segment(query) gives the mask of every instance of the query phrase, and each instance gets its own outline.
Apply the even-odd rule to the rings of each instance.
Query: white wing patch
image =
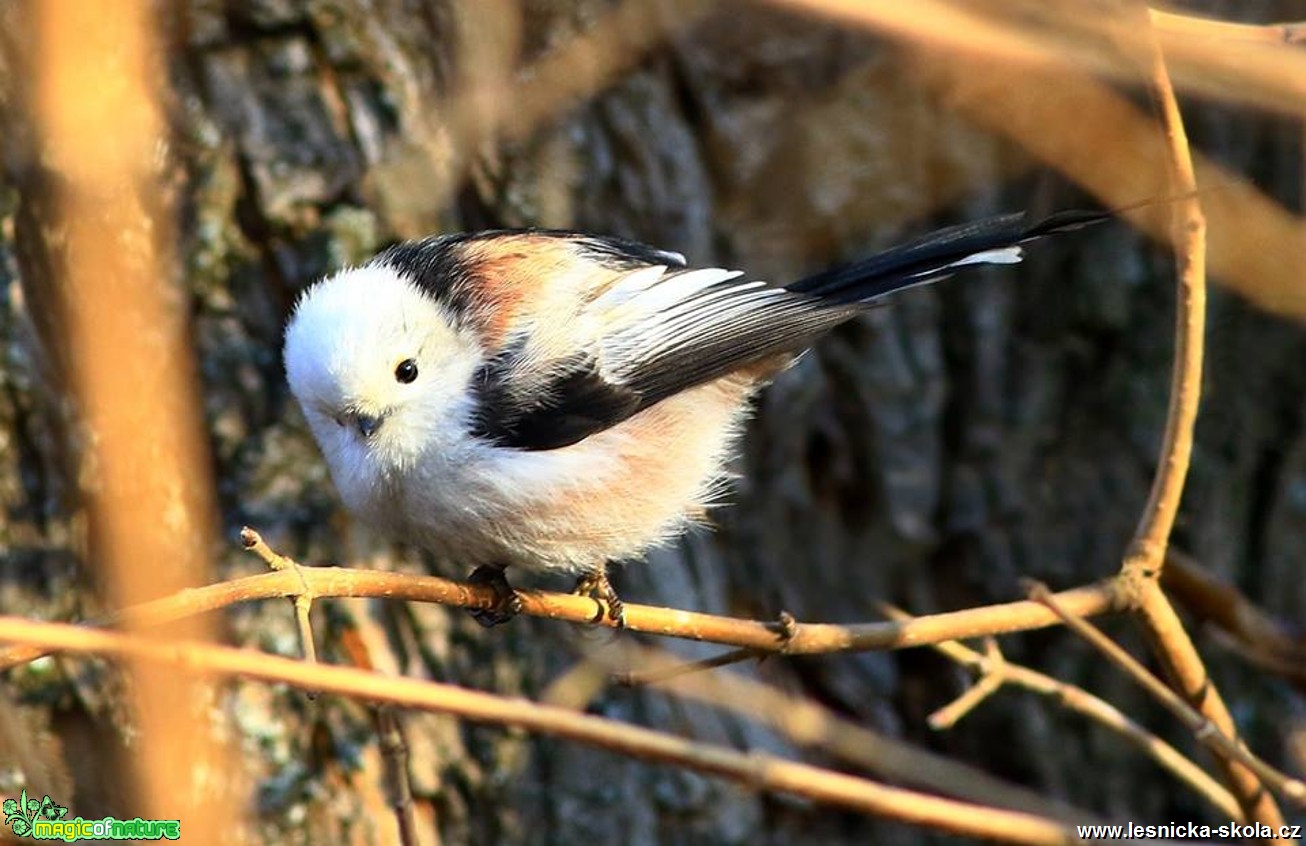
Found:
[[[683,339],[687,333],[742,324],[767,303],[782,299],[787,295],[778,289],[766,287],[764,283],[748,283],[721,290],[656,315],[632,334],[631,343],[640,358],[652,359]]]
[[[652,313],[665,310],[680,302],[688,300],[707,288],[742,275],[742,271],[735,271],[713,268],[667,274],[664,266],[634,272],[620,282],[595,303],[602,306],[609,297],[616,296],[642,311]],[[648,270],[657,270],[657,274],[650,274]]]
[[[654,265],[628,273],[595,300],[595,306],[601,309],[623,305],[647,290],[665,275],[667,267],[663,265]]]
[[[977,252],[946,265],[948,269],[977,264],[1012,264],[1021,263],[1023,256],[1023,249],[1018,245]]]
[[[729,337],[738,328],[751,327],[762,313],[772,313],[786,301],[795,299],[794,294],[761,281],[747,280],[731,283],[743,275],[742,271],[712,268],[661,275],[657,279],[641,270],[624,280],[595,302],[595,306],[620,303],[603,316],[609,332],[601,339],[599,360],[605,376],[620,384],[639,376],[645,367],[665,356],[685,355],[688,341]]]
[[[739,305],[728,301],[743,292],[767,286],[761,282],[749,282],[728,286],[722,284],[742,275],[742,271],[713,268],[667,273],[665,267],[658,266],[632,272],[595,300],[591,307],[600,317],[607,330],[600,344],[603,352],[602,359],[620,370],[623,363],[655,354],[663,345],[697,322],[725,317],[715,312],[719,304],[729,304],[732,311]]]

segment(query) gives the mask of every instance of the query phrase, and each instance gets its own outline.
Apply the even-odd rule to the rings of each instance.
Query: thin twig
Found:
[[[310,614],[312,603],[312,597],[306,594],[298,594],[292,599],[303,652],[305,660],[310,663],[317,663],[318,657],[310,620]]]
[[[415,846],[419,841],[416,831],[416,814],[408,764],[408,750],[399,716],[391,705],[381,703],[373,710],[381,760],[383,792],[395,816],[401,843],[405,846]],[[378,671],[372,652],[356,620],[350,618],[335,628],[335,642],[348,666],[367,671]]]
[[[1272,789],[1300,806],[1306,807],[1306,784],[1279,771],[1267,764],[1191,705],[1099,629],[1060,606],[1054,595],[1042,583],[1031,583],[1030,597],[1044,603],[1062,618],[1067,627],[1089,643],[1123,671],[1177,718],[1204,744],[1224,760],[1236,762],[1249,770]]]
[[[1197,37],[1246,42],[1268,45],[1283,45],[1300,44],[1306,42],[1306,23],[1297,22],[1289,23],[1251,24],[1232,22],[1192,15],[1179,14],[1151,8],[1149,12],[1153,24],[1158,31],[1179,36]]]
[[[641,671],[631,671],[614,674],[613,679],[619,684],[629,687],[650,685],[670,680],[677,677],[724,667],[729,665],[763,657],[767,653],[761,653],[752,649],[735,649],[708,658]]]
[[[378,739],[384,765],[387,795],[394,811],[400,836],[402,846],[415,846],[419,843],[412,791],[408,773],[408,751],[400,723],[392,705],[383,704],[376,707],[376,719]]]
[[[976,768],[876,732],[808,699],[794,696],[740,674],[727,672],[686,674],[671,672],[684,666],[680,660],[661,650],[640,647],[626,640],[601,650],[589,650],[589,661],[614,671],[621,667],[638,666],[644,677],[662,676],[649,686],[766,724],[800,746],[825,755],[831,755],[886,780],[990,806],[1001,807],[1073,823],[1091,823],[1088,812],[1047,799],[1027,789],[1006,783]]]
[[[1234,796],[1196,764],[1172,746],[1146,729],[1116,707],[1081,688],[1019,664],[1014,664],[1003,658],[1001,674],[1004,683],[1045,697],[1119,735],[1155,761],[1158,765],[1189,786],[1228,819],[1242,819],[1242,811]],[[957,641],[947,641],[931,647],[947,658],[986,677],[990,674],[991,657],[984,655]],[[911,615],[888,604],[881,606],[884,613],[894,619],[911,619]]]
[[[1005,681],[1002,672],[981,674],[979,681],[966,689],[963,693],[950,703],[937,710],[927,718],[928,726],[937,731],[946,730],[951,728],[980,704],[1001,688]]]
[[[591,27],[553,48],[499,86],[489,86],[494,95],[487,98],[479,84],[459,93],[440,109],[432,110],[428,101],[414,100],[405,104],[405,117],[414,125],[418,144],[392,154],[375,169],[382,182],[403,185],[403,214],[391,222],[402,230],[411,225],[429,225],[431,215],[445,207],[477,155],[488,142],[519,143],[611,85],[673,35],[693,25],[718,5],[710,0],[666,0],[656,4],[640,0],[625,0],[598,19]],[[406,190],[415,176],[419,181],[419,190]],[[375,70],[384,78],[387,70],[382,67]]]
[[[965,691],[952,702],[930,715],[927,721],[933,730],[945,730],[951,728],[980,704],[1000,689],[1007,680],[1007,667],[1005,659],[993,638],[989,637],[985,643],[985,657],[981,666],[980,680]]]
[[[960,4],[937,0],[914,0],[910,3],[868,3],[863,0],[770,0],[772,5],[815,14],[955,56],[981,56],[985,64],[1053,65],[1087,71],[1126,82],[1137,82],[1103,38],[1085,37],[1089,33],[1105,35],[1119,22],[1106,11],[1097,11],[1103,4],[1039,4],[1069,9],[1055,27],[1039,26],[1028,20],[987,16],[975,10],[976,3]],[[1306,56],[1293,49],[1280,49],[1239,39],[1200,38],[1168,28],[1161,34],[1165,44],[1185,60],[1175,69],[1186,90],[1299,116],[1306,114],[1301,76],[1306,67]],[[1123,33],[1135,45],[1148,35]]]
[[[242,545],[265,561],[274,572],[293,572],[301,586],[301,590],[290,597],[294,608],[304,658],[310,663],[317,663],[317,650],[311,626],[310,615],[314,594],[299,563],[272,550],[258,533],[249,527],[243,527],[240,534]]]
[[[1036,629],[1059,624],[1055,615],[1042,605],[1027,600],[925,616],[905,623],[883,622],[846,624],[804,623],[791,626],[632,603],[625,604],[625,628],[630,631],[715,643],[768,653],[813,654],[898,649],[952,640]],[[494,589],[426,575],[331,567],[300,567],[298,571],[267,573],[185,591],[111,615],[94,623],[109,627],[130,620],[134,626],[155,625],[251,600],[292,596],[307,590],[316,598],[365,597],[430,602],[465,608],[489,608],[497,599]],[[524,614],[576,623],[594,624],[594,601],[571,594],[518,589]],[[1111,580],[1062,592],[1059,599],[1081,616],[1093,616],[1125,608]],[[12,647],[0,652],[0,670],[33,660],[41,653]],[[598,625],[616,625],[606,619]]]
[[[477,722],[510,725],[583,743],[633,757],[681,766],[732,780],[752,789],[789,794],[859,812],[967,836],[1024,844],[1065,844],[1079,842],[1072,826],[1030,814],[996,809],[889,786],[759,752],[747,753],[586,714],[434,682],[382,676],[353,668],[314,664],[249,651],[189,642],[158,644],[139,636],[0,616],[0,641],[68,652],[130,657],[160,663],[184,672],[213,677],[235,677],[283,683],[364,700],[450,714]]]
[[[1187,135],[1162,50],[1156,39],[1144,3],[1137,6],[1145,38],[1150,93],[1160,117],[1173,194],[1186,197],[1172,204],[1172,225],[1177,267],[1177,300],[1173,373],[1163,441],[1151,492],[1120,569],[1123,587],[1135,600],[1137,618],[1144,624],[1154,648],[1186,701],[1201,712],[1201,719],[1224,737],[1236,738],[1235,722],[1159,582],[1191,459],[1195,424],[1200,405],[1206,318],[1206,227]],[[1258,778],[1259,770],[1240,757],[1222,756],[1218,761],[1247,818],[1276,828],[1284,822],[1281,812]]]
[[[864,30],[880,33],[907,45],[902,78],[921,90],[926,97],[978,127],[1019,144],[1025,152],[1067,176],[1110,208],[1162,193],[1164,172],[1153,121],[1120,93],[1093,74],[1104,71],[1123,77],[1119,55],[1103,37],[1075,34],[1050,44],[1034,35],[995,22],[954,5],[937,2],[869,3],[857,0],[773,0],[780,5],[823,13]],[[1260,308],[1296,319],[1306,319],[1306,286],[1301,285],[1299,264],[1290,258],[1306,253],[1306,229],[1295,214],[1210,157],[1196,156],[1203,184],[1222,186],[1219,202],[1210,204],[1212,271],[1230,287]],[[1277,61],[1263,75],[1295,90],[1274,95],[1274,100],[1304,111],[1306,67],[1290,71]],[[1226,54],[1232,70],[1206,76],[1240,92],[1235,102],[1248,103],[1236,74],[1247,67],[1246,48]],[[1156,214],[1133,214],[1129,222],[1155,240],[1170,243],[1169,228]],[[1072,4],[1074,20],[1090,12],[1089,4]],[[1080,54],[1087,49],[1103,54],[1093,61]],[[1292,54],[1294,69],[1306,57]]]
[[[1219,578],[1204,567],[1193,556],[1171,548],[1167,554],[1167,563],[1162,576],[1162,585],[1168,595],[1201,621],[1222,630],[1236,645],[1237,651],[1256,664],[1299,682],[1306,677],[1306,639],[1290,625],[1258,606],[1233,585]]]
[[[1204,354],[1206,302],[1206,223],[1197,189],[1196,176],[1184,126],[1161,50],[1154,40],[1149,44],[1150,90],[1163,127],[1171,176],[1171,194],[1182,198],[1172,202],[1172,232],[1177,270],[1178,304],[1175,317],[1175,353],[1168,411],[1160,453],[1161,457],[1148,499],[1121,570],[1126,577],[1156,578],[1160,574],[1190,465],[1196,419],[1199,411]]]

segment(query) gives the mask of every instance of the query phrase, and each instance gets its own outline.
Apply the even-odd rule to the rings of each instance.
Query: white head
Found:
[[[314,285],[300,297],[285,334],[284,358],[288,382],[329,464],[336,485],[350,509],[366,509],[380,486],[395,482],[431,450],[447,451],[464,438],[470,407],[468,385],[482,358],[478,342],[466,330],[459,328],[432,296],[387,265],[374,264],[341,272]]]

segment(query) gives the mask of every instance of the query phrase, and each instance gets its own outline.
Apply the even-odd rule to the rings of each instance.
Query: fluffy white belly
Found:
[[[751,380],[726,379],[674,396],[614,427],[566,448],[532,452],[476,445],[455,459],[446,452],[418,462],[408,474],[393,475],[364,510],[368,519],[458,565],[505,564],[531,569],[575,573],[588,571],[607,561],[635,557],[650,547],[675,537],[689,521],[698,520],[724,488],[724,464],[737,437]]]

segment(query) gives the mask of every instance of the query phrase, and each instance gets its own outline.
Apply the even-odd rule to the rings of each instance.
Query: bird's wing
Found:
[[[599,361],[610,378],[639,395],[644,408],[686,388],[706,382],[773,355],[801,350],[821,333],[857,314],[857,306],[834,306],[814,297],[743,277],[741,272],[713,268],[665,274],[654,280],[640,280],[636,274],[616,285],[593,304],[608,324],[599,344]]]
[[[477,433],[503,446],[533,450],[561,448],[616,424],[663,399],[781,353],[800,351],[824,332],[893,292],[942,279],[969,265],[1018,263],[1022,246],[1046,236],[1074,230],[1109,219],[1109,213],[1071,211],[1031,223],[1024,215],[1009,215],[943,229],[912,242],[783,287],[743,279],[740,272],[717,269],[687,270],[679,257],[628,242],[553,232],[568,241],[571,258],[582,257],[589,274],[568,327],[557,327],[559,308],[552,304],[547,316],[521,336],[508,339],[478,377],[480,404]],[[543,274],[530,273],[531,285]]]
[[[614,425],[676,393],[720,377],[775,354],[800,350],[820,333],[857,313],[856,306],[829,306],[817,298],[758,282],[741,280],[740,272],[717,269],[673,270],[657,264],[622,274],[576,313],[577,343],[568,356],[543,360],[533,353],[527,336],[505,345],[478,376],[479,409],[476,433],[502,446],[534,451],[567,446]]]

